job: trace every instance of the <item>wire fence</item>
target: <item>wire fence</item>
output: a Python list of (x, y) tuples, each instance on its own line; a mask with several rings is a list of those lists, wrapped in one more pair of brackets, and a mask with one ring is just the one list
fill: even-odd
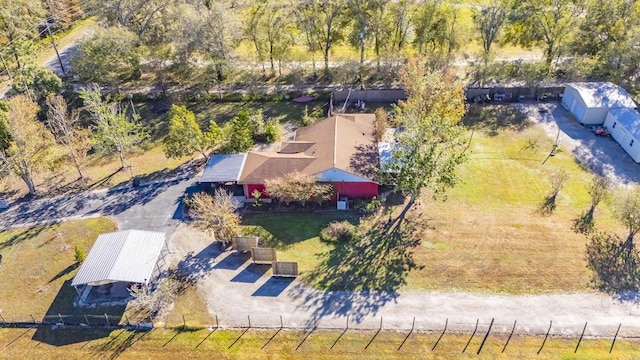
[[(353, 320), (349, 315), (342, 318), (326, 318), (314, 317), (302, 322), (282, 316), (248, 316), (242, 321), (237, 317), (223, 318), (215, 315), (213, 324), (202, 325), (199, 320), (182, 314), (181, 321), (162, 323), (160, 327), (179, 331), (182, 329), (207, 328), (212, 331), (217, 329), (247, 331), (251, 329), (262, 330), (277, 330), (304, 331), (309, 334), (315, 331), (341, 331), (341, 337), (348, 331), (370, 331), (375, 333), (367, 347), (373, 343), (379, 333), (384, 331), (407, 332), (406, 336), (400, 345), (398, 351), (413, 334), (426, 333), (438, 334), (438, 338), (433, 344), (431, 351), (435, 351), (447, 335), (468, 335), (469, 339), (462, 350), (463, 354), (474, 339), (482, 339), (476, 353), (481, 352), (490, 335), (499, 336), (503, 339), (502, 352), (505, 351), (514, 336), (535, 336), (541, 338), (541, 344), (537, 352), (539, 354), (544, 348), (549, 338), (556, 337), (576, 340), (574, 353), (578, 351), (584, 338), (610, 340), (609, 353), (613, 352), (617, 339), (640, 339), (633, 331), (638, 330), (630, 326), (630, 333), (626, 335), (622, 323), (605, 326), (598, 324), (590, 328), (587, 321), (581, 326), (561, 326), (550, 320), (545, 331), (537, 331), (539, 324), (532, 326), (519, 323), (516, 319), (512, 322), (500, 322), (493, 318), (488, 321), (477, 319), (474, 323), (451, 321), (447, 318), (440, 326), (434, 326), (433, 322), (422, 321), (414, 317), (403, 326), (396, 319), (386, 323), (384, 317)], [(102, 314), (46, 315), (39, 320), (32, 315), (27, 319), (14, 319), (0, 312), (0, 328), (31, 328), (43, 326), (123, 329), (137, 331), (148, 331), (157, 326), (152, 322), (133, 322), (125, 315)]]

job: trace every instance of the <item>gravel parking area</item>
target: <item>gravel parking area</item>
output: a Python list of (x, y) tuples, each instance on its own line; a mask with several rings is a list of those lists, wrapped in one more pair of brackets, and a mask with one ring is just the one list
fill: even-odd
[(595, 173), (608, 177), (611, 181), (620, 186), (624, 186), (640, 182), (640, 164), (636, 164), (618, 144), (612, 137), (604, 137), (595, 135), (588, 127), (584, 127), (573, 118), (571, 114), (558, 103), (525, 103), (513, 105), (523, 109), (530, 119), (544, 128), (551, 139), (555, 139), (560, 129), (560, 138), (561, 148), (566, 151), (571, 151), (578, 162)]

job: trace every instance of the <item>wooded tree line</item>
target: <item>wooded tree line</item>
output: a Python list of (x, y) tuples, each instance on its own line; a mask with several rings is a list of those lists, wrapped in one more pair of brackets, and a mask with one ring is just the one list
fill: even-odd
[[(310, 62), (315, 74), (317, 66), (329, 74), (333, 49), (338, 45), (348, 45), (360, 54), (360, 68), (349, 69), (352, 82), (361, 76), (365, 61), (373, 61), (379, 73), (385, 73), (415, 53), (425, 56), (432, 69), (447, 67), (461, 52), (469, 55), (467, 43), (478, 41), (484, 53), (476, 62), (470, 78), (480, 84), (493, 79), (523, 78), (532, 82), (547, 77), (566, 79), (606, 79), (634, 87), (638, 79), (639, 5), (632, 0), (491, 0), (485, 5), (453, 4), (444, 0), (175, 0), (0, 0), (0, 44), (3, 60), (17, 63), (18, 69), (33, 52), (31, 39), (36, 38), (45, 18), (68, 24), (82, 16), (97, 15), (109, 29), (97, 31), (92, 38), (84, 43), (74, 61), (74, 69), (87, 81), (112, 85), (141, 76), (141, 60), (160, 86), (169, 82), (210, 87), (226, 80), (230, 70), (236, 67), (233, 61), (238, 47), (251, 50), (256, 65), (271, 75), (282, 74), (283, 66), (294, 72), (297, 63)], [(538, 63), (507, 65), (494, 60), (493, 53), (497, 45), (511, 44), (540, 48), (544, 54)]]
[[(82, 0), (86, 12), (102, 16), (108, 25), (121, 28), (97, 33), (92, 41), (85, 43), (77, 60), (78, 69), (88, 80), (106, 83), (119, 81), (139, 75), (139, 64), (141, 56), (158, 68), (167, 68), (176, 80), (187, 81), (197, 79), (204, 87), (224, 81), (234, 50), (240, 43), (249, 44), (258, 64), (273, 74), (280, 72), (284, 63), (310, 60), (315, 73), (317, 62), (321, 62), (325, 72), (329, 72), (333, 47), (347, 44), (360, 53), (360, 67), (367, 60), (374, 60), (379, 71), (383, 65), (395, 64), (416, 53), (426, 56), (431, 68), (447, 67), (471, 40), (478, 40), (485, 54), (479, 61), (475, 76), (496, 77), (507, 74), (488, 69), (496, 44), (512, 44), (543, 49), (543, 57), (537, 65), (541, 77), (551, 75), (561, 78), (606, 78), (614, 81), (635, 84), (636, 80), (639, 38), (636, 34), (640, 19), (637, 2), (626, 0), (492, 0), (485, 6), (452, 4), (443, 0), (253, 0), (235, 1), (213, 0)], [(296, 58), (294, 48), (303, 48), (308, 55), (304, 58)], [(472, 13), (472, 24), (462, 21)], [(166, 78), (166, 71), (156, 75)]]

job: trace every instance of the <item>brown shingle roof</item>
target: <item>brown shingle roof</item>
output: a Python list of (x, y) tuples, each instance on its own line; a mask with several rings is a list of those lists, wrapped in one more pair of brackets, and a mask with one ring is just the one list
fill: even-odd
[(333, 168), (337, 168), (352, 173), (357, 173), (351, 166), (352, 158), (368, 146), (374, 145), (375, 114), (357, 114), (343, 115), (345, 114), (331, 117), (306, 127), (297, 129), (295, 140), (314, 142), (314, 145), (305, 151), (306, 155), (314, 156), (318, 159), (308, 168), (311, 174), (319, 173)]
[(249, 152), (238, 182), (246, 184), (262, 184), (266, 179), (278, 177), (290, 172), (297, 171), (313, 175), (335, 168), (354, 174), (359, 175), (358, 171), (352, 168), (353, 163), (366, 148), (375, 145), (374, 133), (375, 129), (375, 114), (344, 114), (325, 119), (306, 127), (300, 128), (296, 131), (295, 141), (283, 142), (281, 151), (277, 153), (269, 152)]
[(245, 164), (239, 179), (239, 183), (246, 184), (263, 184), (266, 179), (276, 178), (288, 173), (296, 171), (307, 173), (305, 170), (316, 158), (308, 156), (303, 153), (295, 154), (283, 154), (272, 152), (256, 152), (252, 151), (247, 153)]
[(292, 154), (304, 152), (310, 148), (314, 144), (313, 142), (299, 141), (285, 141), (287, 142), (282, 142), (281, 147), (279, 153), (286, 154)]

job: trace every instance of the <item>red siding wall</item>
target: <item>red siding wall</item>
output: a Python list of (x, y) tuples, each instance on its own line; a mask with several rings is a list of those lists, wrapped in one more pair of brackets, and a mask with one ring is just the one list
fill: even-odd
[(266, 194), (265, 190), (265, 186), (261, 184), (247, 184), (246, 187), (246, 192), (245, 197), (248, 198), (253, 198), (253, 196), (251, 195), (254, 190), (259, 190), (262, 194), (262, 198), (269, 199), (270, 197)]
[[(336, 200), (336, 196), (346, 196), (350, 199), (369, 199), (378, 195), (378, 184), (370, 182), (332, 182), (334, 189), (334, 195), (333, 200)], [(263, 198), (267, 199), (270, 198), (265, 191), (265, 186), (261, 184), (246, 184), (246, 198), (252, 198), (251, 193), (255, 190), (262, 192)]]
[(369, 199), (374, 197), (378, 195), (378, 184), (371, 182), (333, 182), (334, 190), (337, 196), (346, 196), (350, 199)]

